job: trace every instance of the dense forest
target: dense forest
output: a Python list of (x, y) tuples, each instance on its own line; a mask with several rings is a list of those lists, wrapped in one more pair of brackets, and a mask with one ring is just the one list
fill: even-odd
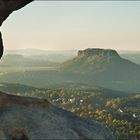
[[(139, 140), (140, 138), (140, 124), (137, 122), (140, 122), (140, 93), (132, 94), (122, 93), (117, 91), (105, 89), (98, 87), (91, 88), (85, 85), (74, 85), (73, 83), (73, 85), (58, 87), (55, 89), (48, 89), (50, 88), (42, 89), (28, 88), (25, 86), (20, 87), (24, 90), (18, 90), (22, 92), (16, 92), (13, 90), (12, 94), (15, 94), (21, 96), (27, 96), (41, 98), (41, 99), (48, 100), (55, 105), (60, 107), (66, 110), (73, 112), (82, 117), (89, 118), (100, 122), (107, 127), (110, 128), (117, 139), (128, 139)], [(1, 89), (2, 91), (2, 87), (1, 85)]]

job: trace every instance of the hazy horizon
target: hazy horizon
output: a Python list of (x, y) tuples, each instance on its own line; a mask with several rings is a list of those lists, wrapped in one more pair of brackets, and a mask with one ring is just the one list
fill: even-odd
[(110, 49), (118, 51), (130, 51), (131, 52), (136, 51), (140, 52), (140, 50), (131, 50), (127, 49), (129, 50), (122, 50), (124, 49), (120, 50), (122, 49), (117, 50), (119, 49), (108, 48), (104, 48), (100, 47), (96, 48), (97, 47), (90, 47), (92, 48), (88, 48), (74, 49), (57, 49), (53, 50), (55, 49), (40, 48), (19, 48), (9, 49), (5, 49), (5, 51), (11, 51), (18, 50), (16, 51), (20, 50), (18, 51), (22, 50), (20, 51), (25, 50), (34, 50), (47, 51), (59, 51), (57, 52), (62, 51), (75, 51), (89, 49)]
[(139, 16), (140, 12), (140, 2), (138, 1), (82, 1), (35, 1), (18, 11), (11, 14), (9, 18), (5, 21), (1, 29), (2, 29), (5, 48), (5, 50), (26, 49), (35, 49), (60, 51), (63, 50), (79, 50), (89, 48), (97, 48), (114, 49), (120, 51), (130, 51), (128, 50), (136, 51), (140, 51), (140, 47), (139, 46), (140, 42), (139, 37), (140, 39), (140, 20)]

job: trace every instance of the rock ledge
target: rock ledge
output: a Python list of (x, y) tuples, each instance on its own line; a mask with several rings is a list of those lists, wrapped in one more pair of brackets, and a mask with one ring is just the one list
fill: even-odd
[(20, 140), (25, 138), (28, 139), (99, 139), (110, 140), (114, 139), (114, 138), (109, 130), (98, 123), (90, 120), (81, 118), (72, 113), (63, 110), (52, 105), (47, 101), (34, 98), (26, 97), (22, 97), (0, 93), (0, 123), (1, 121), (0, 128), (0, 139), (11, 139), (15, 138)]

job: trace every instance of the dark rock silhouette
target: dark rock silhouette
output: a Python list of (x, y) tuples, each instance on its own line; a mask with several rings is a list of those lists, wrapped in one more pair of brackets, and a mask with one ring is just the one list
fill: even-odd
[[(63, 110), (56, 107), (52, 105), (47, 101), (45, 100), (41, 100), (33, 98), (25, 97), (20, 97), (12, 95), (10, 95), (0, 92), (0, 139), (24, 140), (33, 139), (105, 139), (109, 140), (114, 138), (109, 130), (96, 122), (85, 119), (80, 118), (75, 115), (72, 113)], [(0, 26), (1, 26), (4, 20), (15, 10), (17, 10), (21, 8), (33, 0), (0, 0)], [(0, 32), (0, 57), (2, 56), (3, 52), (3, 46), (1, 34)]]
[[(10, 14), (14, 11), (19, 9), (23, 7), (32, 1), (34, 0), (0, 0), (0, 27), (2, 24)], [(0, 34), (0, 58), (2, 57), (3, 53), (3, 44), (1, 35), (1, 31)]]
[(0, 33), (0, 59), (2, 57), (3, 53), (3, 44), (1, 32)]

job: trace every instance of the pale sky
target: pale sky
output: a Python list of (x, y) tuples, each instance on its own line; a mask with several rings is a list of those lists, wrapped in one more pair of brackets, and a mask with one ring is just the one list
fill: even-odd
[(73, 2), (75, 1), (35, 1), (23, 8), (12, 14), (3, 24), (2, 29), (5, 47), (7, 49), (21, 49), (30, 48), (52, 50), (70, 50), (74, 49), (97, 48), (110, 48), (120, 50), (140, 50), (140, 1), (79, 1)]

